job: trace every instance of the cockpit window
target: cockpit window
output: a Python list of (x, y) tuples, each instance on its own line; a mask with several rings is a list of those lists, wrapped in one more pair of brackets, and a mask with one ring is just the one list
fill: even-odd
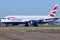
[(10, 20), (10, 18), (3, 18), (1, 19), (6, 19)]
[(7, 18), (3, 18), (1, 19), (5, 19)]

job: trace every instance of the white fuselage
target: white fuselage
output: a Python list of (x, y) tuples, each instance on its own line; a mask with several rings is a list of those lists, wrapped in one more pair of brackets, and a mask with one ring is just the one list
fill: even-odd
[[(32, 20), (43, 20), (52, 18), (56, 18), (56, 17), (44, 16), (8, 16), (4, 17), (1, 21), (2, 22), (24, 22)], [(55, 20), (51, 20), (49, 21), (53, 21)]]

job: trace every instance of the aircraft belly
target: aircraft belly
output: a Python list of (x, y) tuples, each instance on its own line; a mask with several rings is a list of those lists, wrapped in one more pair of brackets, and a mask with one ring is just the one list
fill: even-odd
[(16, 24), (14, 23), (19, 24), (24, 24), (26, 22), (1, 22), (4, 24)]

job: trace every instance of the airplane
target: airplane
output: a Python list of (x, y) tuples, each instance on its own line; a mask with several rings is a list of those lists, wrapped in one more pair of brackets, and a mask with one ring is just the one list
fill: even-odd
[(16, 15), (12, 15), (4, 17), (1, 19), (1, 23), (8, 25), (10, 24), (15, 25), (24, 24), (26, 26), (31, 26), (29, 25), (38, 26), (38, 24), (48, 23), (56, 21), (56, 20), (60, 18), (56, 17), (56, 12), (58, 8), (58, 5), (55, 5), (52, 9), (52, 11), (48, 14), (50, 15), (44, 16), (24, 16)]

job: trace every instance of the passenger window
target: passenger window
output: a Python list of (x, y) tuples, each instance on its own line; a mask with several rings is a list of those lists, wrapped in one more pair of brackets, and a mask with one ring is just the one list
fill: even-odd
[(10, 20), (10, 18), (6, 18), (9, 20)]

